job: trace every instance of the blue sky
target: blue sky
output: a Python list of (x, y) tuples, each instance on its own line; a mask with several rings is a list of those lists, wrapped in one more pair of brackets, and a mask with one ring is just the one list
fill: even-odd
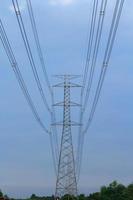
[[(114, 180), (127, 184), (133, 181), (132, 175), (133, 163), (132, 159), (133, 151), (133, 128), (132, 124), (133, 120), (132, 108), (133, 94), (133, 80), (132, 76), (133, 72), (133, 60), (132, 56), (133, 48), (133, 25), (132, 27), (133, 15), (132, 11), (133, 1), (127, 0), (125, 4), (119, 28), (108, 71), (95, 117), (86, 137), (84, 147), (84, 152), (80, 183), (79, 184), (80, 192), (88, 193), (92, 191), (97, 191), (102, 185), (107, 184)], [(1, 82), (0, 87), (0, 150), (0, 188), (9, 195), (17, 197), (24, 197), (29, 195), (33, 192), (39, 194), (49, 194), (54, 193), (55, 185), (55, 177), (48, 135), (44, 134), (34, 119), (19, 87), (0, 42), (0, 78)], [(83, 74), (83, 68), (86, 54), (88, 25), (91, 1), (87, 0), (33, 0), (33, 7), (37, 23), (38, 31), (40, 38), (49, 77), (52, 84), (58, 82), (51, 75), (68, 73), (71, 74)], [(29, 65), (14, 13), (12, 8), (11, 1), (1, 1), (0, 12), (0, 17), (2, 20), (21, 70), (33, 98), (38, 108), (40, 114), (46, 125), (50, 122), (45, 109), (42, 109), (42, 105)], [(20, 0), (20, 4), (27, 31), (32, 48), (40, 74), (41, 79), (45, 86), (34, 43), (27, 11), (25, 0)], [(108, 6), (108, 11), (105, 23), (104, 35), (103, 35), (99, 63), (102, 58), (102, 53), (106, 39), (106, 33), (114, 0)], [(59, 91), (59, 93), (58, 100), (62, 98)], [(57, 112), (58, 116), (61, 113)]]

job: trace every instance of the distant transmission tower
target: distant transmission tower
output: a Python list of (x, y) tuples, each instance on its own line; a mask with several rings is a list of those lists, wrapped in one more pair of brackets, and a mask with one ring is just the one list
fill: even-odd
[(79, 106), (79, 104), (72, 102), (70, 99), (71, 88), (74, 87), (81, 87), (77, 84), (71, 83), (71, 80), (76, 78), (79, 76), (65, 75), (59, 75), (55, 77), (57, 77), (63, 79), (63, 83), (58, 83), (60, 84), (55, 85), (55, 87), (63, 87), (64, 89), (64, 102), (58, 103), (54, 105), (57, 106), (63, 106), (63, 123), (56, 123), (56, 125), (63, 125), (61, 141), (60, 152), (58, 166), (58, 172), (57, 176), (56, 187), (55, 196), (57, 197), (61, 197), (65, 195), (66, 194), (70, 195), (77, 196), (77, 184), (75, 168), (75, 160), (73, 147), (72, 136), (72, 132), (71, 127), (73, 126), (77, 126), (81, 125), (75, 122), (71, 121), (71, 106)]

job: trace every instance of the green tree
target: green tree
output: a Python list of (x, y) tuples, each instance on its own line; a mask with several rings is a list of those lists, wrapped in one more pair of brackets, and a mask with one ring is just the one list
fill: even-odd
[(126, 200), (124, 199), (124, 195), (126, 188), (126, 187), (121, 184), (119, 184), (115, 181), (112, 183), (107, 187), (105, 187), (105, 186), (101, 188), (100, 199), (101, 200)]
[(78, 198), (80, 200), (85, 200), (85, 198), (86, 198), (84, 194), (80, 194)]
[(125, 199), (123, 200), (133, 200), (133, 184), (130, 184), (126, 189), (124, 195)]
[(101, 200), (100, 197), (100, 193), (96, 192), (98, 193), (90, 194), (89, 198), (86, 199), (90, 200)]
[(0, 191), (0, 197), (3, 197), (3, 194), (1, 190)]
[(77, 198), (68, 194), (64, 195), (61, 199), (62, 200), (77, 200)]
[(32, 199), (36, 199), (38, 197), (34, 194), (32, 194), (30, 198)]

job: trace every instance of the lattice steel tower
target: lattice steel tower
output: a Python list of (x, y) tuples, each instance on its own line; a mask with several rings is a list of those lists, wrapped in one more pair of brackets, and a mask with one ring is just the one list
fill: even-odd
[(57, 85), (55, 86), (58, 87), (63, 87), (64, 89), (64, 102), (58, 103), (57, 102), (56, 106), (63, 106), (63, 123), (56, 123), (60, 125), (61, 124), (63, 125), (61, 142), (59, 160), (58, 167), (58, 171), (56, 185), (56, 190), (55, 195), (56, 197), (60, 197), (66, 194), (77, 196), (77, 184), (75, 168), (75, 162), (73, 146), (72, 137), (72, 132), (71, 127), (73, 126), (77, 126), (78, 124), (74, 122), (71, 121), (71, 106), (79, 106), (79, 105), (75, 103), (70, 101), (71, 86), (72, 87), (81, 87), (77, 84), (75, 84), (71, 83), (71, 79), (73, 79), (77, 77), (78, 76), (64, 75), (62, 76), (58, 76), (59, 78), (63, 78), (64, 80), (64, 82)]

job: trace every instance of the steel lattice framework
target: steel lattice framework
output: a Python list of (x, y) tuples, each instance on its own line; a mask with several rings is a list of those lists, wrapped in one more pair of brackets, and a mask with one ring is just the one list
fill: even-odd
[[(56, 106), (63, 106), (63, 121), (62, 125), (63, 125), (61, 141), (60, 152), (58, 166), (58, 171), (56, 185), (56, 190), (55, 195), (56, 197), (60, 197), (66, 194), (77, 196), (77, 184), (75, 166), (75, 160), (73, 147), (72, 136), (72, 131), (70, 127), (80, 125), (75, 122), (72, 122), (71, 119), (71, 106), (80, 106), (70, 100), (71, 87), (80, 87), (79, 85), (71, 83), (70, 80), (77, 77), (78, 76), (64, 75), (62, 76), (58, 76), (59, 78), (63, 78), (64, 80), (64, 82), (57, 85), (55, 86), (58, 87), (63, 87), (64, 89), (64, 102), (58, 103), (57, 102)], [(56, 124), (60, 124), (62, 123), (58, 123)]]

